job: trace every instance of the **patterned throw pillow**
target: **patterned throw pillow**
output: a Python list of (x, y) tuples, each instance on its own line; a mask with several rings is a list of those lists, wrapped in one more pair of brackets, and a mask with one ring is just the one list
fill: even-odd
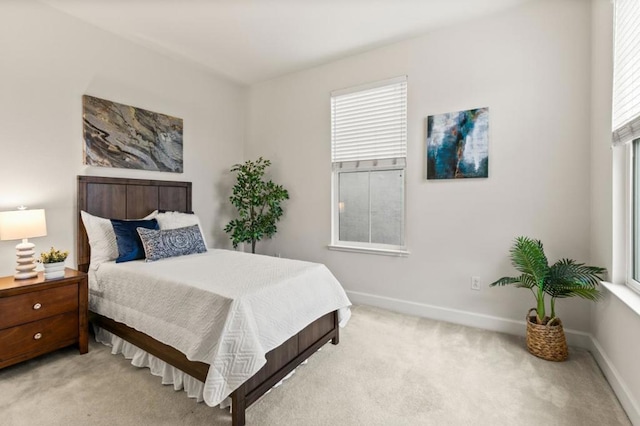
[(137, 228), (137, 231), (140, 236), (146, 256), (146, 261), (154, 261), (166, 258), (198, 253), (205, 253), (207, 249), (198, 225), (194, 225), (186, 227), (164, 230), (153, 230), (142, 228)]

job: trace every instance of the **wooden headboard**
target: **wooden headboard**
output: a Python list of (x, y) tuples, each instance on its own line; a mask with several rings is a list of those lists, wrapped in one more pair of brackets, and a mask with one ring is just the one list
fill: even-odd
[(90, 260), (90, 248), (86, 232), (79, 212), (83, 210), (93, 215), (111, 219), (137, 219), (145, 216), (157, 209), (187, 212), (192, 210), (192, 182), (166, 181), (133, 179), (89, 176), (78, 176), (77, 218), (77, 262), (79, 271), (87, 272)]

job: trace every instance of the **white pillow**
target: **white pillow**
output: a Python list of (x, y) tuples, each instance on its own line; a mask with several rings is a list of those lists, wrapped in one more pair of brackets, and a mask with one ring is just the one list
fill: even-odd
[(158, 213), (155, 217), (161, 230), (174, 229), (181, 228), (194, 225), (198, 225), (201, 235), (206, 247), (207, 247), (206, 239), (197, 215), (172, 211)]
[[(103, 262), (115, 260), (118, 256), (118, 250), (116, 236), (111, 223), (110, 219), (108, 219), (92, 215), (84, 211), (81, 211), (81, 217), (87, 233), (91, 250), (90, 264), (94, 267)], [(158, 214), (157, 210), (142, 219), (152, 219)]]

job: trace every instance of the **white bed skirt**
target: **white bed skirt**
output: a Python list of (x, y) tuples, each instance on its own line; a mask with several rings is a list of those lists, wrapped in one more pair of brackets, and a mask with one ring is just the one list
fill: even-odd
[[(203, 395), (204, 383), (176, 368), (121, 338), (106, 330), (94, 325), (93, 327), (95, 334), (96, 341), (108, 346), (112, 348), (111, 352), (113, 355), (122, 354), (126, 359), (130, 359), (132, 365), (142, 368), (149, 368), (151, 374), (162, 378), (162, 385), (172, 385), (176, 391), (183, 390), (186, 392), (189, 398), (195, 398), (199, 403), (204, 401)], [(231, 398), (227, 398), (220, 404), (220, 408), (225, 408), (230, 406), (231, 402)]]
[[(184, 390), (189, 398), (195, 398), (199, 403), (204, 401), (203, 395), (204, 383), (165, 362), (110, 332), (97, 326), (92, 324), (93, 326), (96, 341), (112, 348), (111, 353), (114, 355), (122, 354), (126, 359), (130, 359), (132, 365), (142, 368), (149, 368), (151, 374), (162, 378), (162, 385), (173, 385), (174, 391)], [(231, 398), (227, 396), (218, 406), (223, 409), (231, 406)], [(284, 379), (272, 387), (277, 387), (294, 374), (296, 370), (294, 368)], [(301, 365), (307, 364), (308, 360), (305, 360)], [(269, 394), (270, 390), (263, 395)]]

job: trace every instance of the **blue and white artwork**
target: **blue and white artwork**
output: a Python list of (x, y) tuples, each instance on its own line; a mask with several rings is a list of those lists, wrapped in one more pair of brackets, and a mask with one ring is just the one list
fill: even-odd
[(431, 116), (427, 117), (427, 138), (426, 142), (427, 162), (427, 179), (488, 178), (489, 109), (486, 107)]

